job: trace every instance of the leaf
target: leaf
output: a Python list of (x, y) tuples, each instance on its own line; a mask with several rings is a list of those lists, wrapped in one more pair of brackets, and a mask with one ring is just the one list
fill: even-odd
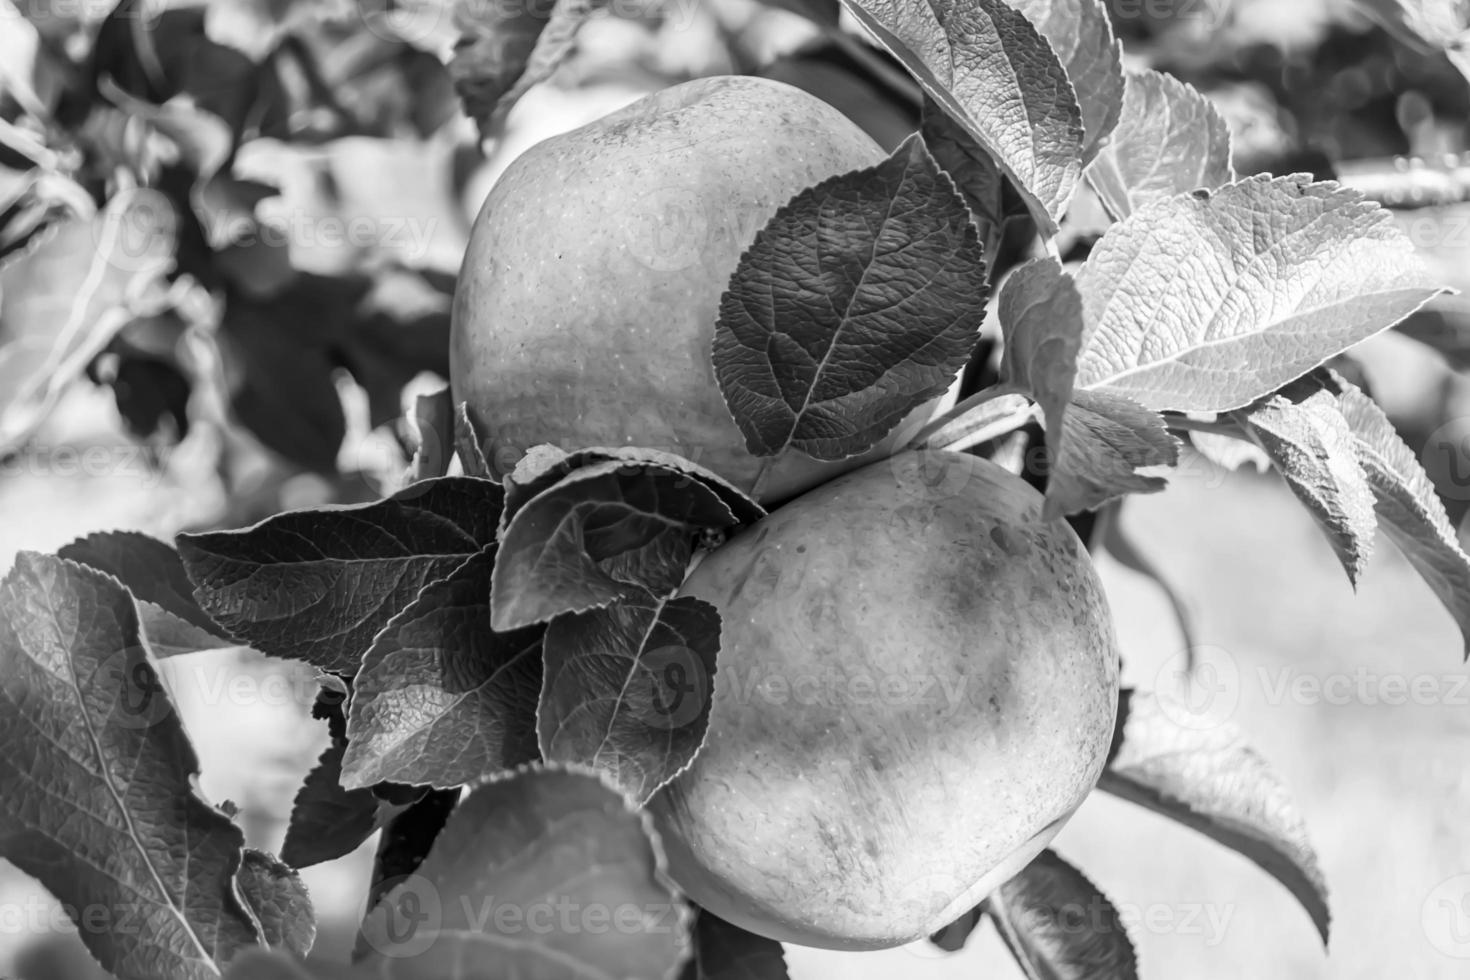
[(983, 255), (993, 263), (1009, 222), (1028, 213), (1025, 203), (1019, 200), (996, 161), (956, 122), (929, 97), (925, 95), (922, 109), (920, 131), (923, 140), (936, 161), (952, 179), (965, 201), (976, 224)]
[(1104, 550), (1123, 566), (1153, 581), (1161, 590), (1175, 617), (1185, 650), (1192, 651), (1199, 647), (1193, 614), (1182, 596), (1163, 572), (1146, 553), (1140, 550), (1130, 535), (1124, 531), (1121, 519), (1121, 510), (1125, 500), (1117, 500), (1102, 512), (1103, 530), (1099, 536)]
[(419, 394), (415, 400), (413, 410), (413, 452), (410, 463), (410, 481), (414, 482), (443, 476), (447, 473), (454, 452), (453, 405), (448, 386), (446, 386), (426, 394)]
[(1137, 472), (1149, 466), (1174, 466), (1178, 460), (1178, 440), (1167, 432), (1163, 417), (1122, 396), (1097, 391), (1077, 391), (1064, 417), (1060, 446), (1048, 480), (1046, 510), (1050, 515), (1069, 514), (1092, 509), (1122, 494), (1156, 492), (1165, 488), (1165, 478)]
[(1339, 406), (1357, 440), (1358, 456), (1374, 495), (1379, 524), (1451, 614), (1466, 640), (1466, 654), (1470, 657), (1470, 559), (1458, 544), (1458, 537), (1431, 482), (1411, 449), (1401, 440), (1383, 411), (1356, 387), (1334, 373), (1328, 373), (1329, 385), (1336, 391)]
[(586, 611), (622, 598), (671, 592), (683, 579), (698, 533), (725, 529), (737, 523), (729, 505), (707, 484), (667, 465), (618, 458), (585, 466), (572, 471), (519, 508), (503, 533), (491, 591), (492, 625), (498, 631), (508, 631), (549, 620), (560, 613)]
[(131, 317), (126, 308), (127, 301), (147, 284), (157, 284), (173, 262), (178, 219), (172, 204), (160, 192), (136, 188), (116, 195), (93, 218), (58, 222), (52, 231), (44, 232), (37, 245), (0, 266), (0, 454), (18, 446), (40, 425), (60, 396)]
[(1302, 375), (1348, 347), (1394, 324), (1438, 292), (1388, 212), (1333, 182), (1311, 182), (1307, 175), (1273, 178), (1263, 174), (1225, 187), (1215, 193), (1177, 196), (1143, 208), (1102, 236), (1077, 276), (1088, 326), (1078, 364), (1076, 386), (1125, 396), (1158, 411), (1223, 411), (1242, 407)]
[(537, 716), (541, 752), (547, 760), (580, 763), (603, 771), (640, 805), (690, 764), (703, 743), (709, 718), (720, 637), (720, 615), (712, 605), (693, 597), (662, 599), (635, 596), (591, 612), (559, 616), (546, 629), (545, 670)]
[(696, 913), (693, 956), (685, 965), (679, 980), (790, 980), (781, 943), (752, 933), (716, 917), (706, 910), (701, 909)]
[(316, 936), (315, 914), (307, 891), (298, 874), (285, 864), (258, 850), (247, 849), (236, 878), (240, 893), (259, 926), (265, 942), (273, 948), (280, 948), (304, 956), (310, 951)]
[(348, 720), (348, 745), (343, 766), (343, 785), (351, 791), (385, 781), (445, 788), (473, 782), (539, 758), (536, 743), (536, 705), (541, 683), (541, 627), (500, 634), (490, 630), (490, 585), (496, 550), (492, 546), (471, 557), (447, 577), (431, 583), (375, 637), (356, 679)]
[(0, 745), (0, 855), (40, 881), (66, 908), (126, 912), (129, 921), (99, 925), (92, 917), (79, 935), (104, 968), (123, 980), (212, 978), (235, 953), (262, 939), (234, 886), (245, 838), (227, 816), (196, 794), (197, 758), (143, 644), (133, 599), (116, 581), (101, 572), (53, 557), (22, 551), (0, 589)]
[(1452, 0), (1359, 0), (1359, 5), (1396, 36), (1419, 50), (1441, 51), (1470, 80), (1470, 12), (1463, 3)]
[(1084, 167), (1096, 156), (1099, 148), (1118, 124), (1125, 91), (1121, 46), (1114, 36), (1107, 4), (1099, 0), (1008, 0), (1009, 4), (1024, 14), (1048, 42), (1063, 66), (1074, 90), (1083, 123), (1082, 163)]
[(1136, 980), (1138, 975), (1135, 951), (1116, 907), (1090, 880), (1048, 848), (1008, 882), (985, 905), (1006, 945), (1029, 980)]
[(1437, 352), (1451, 369), (1458, 372), (1470, 371), (1470, 322), (1466, 318), (1463, 304), (1458, 304), (1452, 309), (1446, 309), (1447, 304), (1436, 303), (1434, 307), (1427, 308), (1397, 325), (1396, 332), (1413, 339)]
[[(561, 980), (572, 975), (665, 978), (680, 964), (688, 939), (689, 913), (664, 875), (661, 851), (650, 835), (647, 818), (632, 802), (592, 773), (566, 766), (526, 768), (490, 780), (472, 792), (453, 813), (418, 871), (389, 892), (362, 924), (370, 954), (363, 964), (364, 973), (376, 969), (399, 980), (498, 980), (509, 975), (526, 980)], [(572, 916), (572, 928), (547, 927), (564, 914)]]
[(963, 949), (970, 936), (986, 917), (985, 907), (983, 904), (970, 910), (928, 937), (930, 944), (948, 953), (953, 953)]
[(1073, 87), (1054, 51), (1023, 14), (998, 0), (932, 0), (923, 4), (900, 0), (843, 0), (857, 21), (912, 74), (926, 92), (992, 156), (1025, 196), (1044, 235), (1054, 234), (1080, 175), (1084, 136), (1082, 118)]
[(1086, 171), (1086, 177), (1111, 215), (1121, 221), (1143, 207), (1178, 194), (1202, 188), (1213, 191), (1236, 180), (1231, 161), (1231, 144), (1228, 124), (1208, 98), (1189, 85), (1161, 72), (1147, 70), (1128, 74), (1121, 115), (1112, 136)]
[(637, 467), (650, 466), (686, 477), (685, 482), (699, 482), (718, 497), (729, 509), (739, 525), (754, 523), (766, 514), (765, 510), (741, 490), (714, 472), (675, 454), (658, 450), (628, 447), (592, 447), (567, 453), (552, 445), (537, 445), (529, 449), (504, 482), (505, 505), (501, 523), (502, 531), (524, 504), (578, 470), (591, 464), (618, 461)]
[(460, 34), (449, 69), (466, 114), (478, 123), (482, 138), (489, 138), (506, 114), (529, 88), (549, 77), (571, 51), (577, 31), (586, 20), (605, 5), (606, 0), (553, 0), (523, 5), (489, 5), (469, 0), (457, 0), (454, 5), (454, 18)]
[(292, 867), (302, 868), (337, 859), (351, 853), (382, 826), (382, 803), (370, 789), (347, 790), (341, 784), (342, 761), (346, 748), (346, 739), (334, 739), (333, 743), (324, 750), (316, 765), (308, 774), (295, 797), (281, 854), (282, 859)]
[(1121, 740), (1099, 783), (1099, 787), (1179, 822), (1244, 855), (1282, 883), (1307, 910), (1325, 945), (1328, 938), (1330, 917), (1326, 887), (1302, 817), (1282, 783), (1264, 759), (1246, 743), (1238, 727), (1227, 721), (1211, 727), (1185, 726), (1174, 719), (1189, 716), (1186, 707), (1174, 705), (1162, 694), (1128, 691), (1120, 705)]
[(489, 443), (479, 432), (466, 402), (460, 402), (455, 408), (454, 425), (455, 449), (465, 473), (470, 476), (491, 479), (492, 472), (485, 455), (485, 448)]
[(1322, 528), (1352, 582), (1356, 584), (1372, 552), (1376, 527), (1374, 495), (1358, 458), (1356, 440), (1338, 404), (1336, 395), (1310, 376), (1292, 384), (1249, 409), (1234, 414), (1240, 423), (1259, 442), (1296, 496)]
[(340, 359), (333, 349), (347, 331), (354, 306), (361, 301), (370, 285), (363, 279), (298, 275), (279, 293), (259, 299), (246, 295), (231, 295), (221, 321), (221, 342), (228, 356), (237, 363), (242, 378), (231, 393), (231, 407), (238, 420), (267, 447), (295, 465), (320, 473), (336, 473), (338, 456), (347, 432), (346, 419), (334, 377)]
[(834, 460), (856, 455), (876, 444), (915, 407), (948, 388), (974, 348), (983, 314), (987, 274), (975, 230), (963, 201), (918, 138), (911, 137), (877, 166), (834, 177), (798, 194), (767, 223), (744, 254), (722, 299), (713, 347), (715, 376), (751, 453), (773, 457), (792, 447), (818, 459)]
[(493, 540), (503, 493), (497, 484), (464, 476), (419, 482), (382, 501), (365, 505), (284, 513), (244, 530), (179, 535), (177, 545), (201, 606), (228, 634), (272, 656), (309, 662), (323, 670), (354, 674), (377, 631), (412, 601), (425, 584), (446, 575)]
[(219, 629), (193, 598), (193, 586), (176, 551), (165, 543), (142, 533), (128, 531), (97, 532), (74, 541), (58, 550), (58, 557), (89, 566), (117, 578), (137, 599), (144, 634), (155, 656), (162, 658), (183, 653), (234, 646), (234, 641), (224, 637)]
[(1043, 410), (1048, 446), (1054, 459), (1061, 453), (1065, 410), (1072, 399), (1077, 357), (1083, 333), (1082, 300), (1071, 276), (1055, 258), (1040, 258), (1015, 268), (1004, 281), (997, 301), (1003, 341), (1001, 379), (1032, 396)]

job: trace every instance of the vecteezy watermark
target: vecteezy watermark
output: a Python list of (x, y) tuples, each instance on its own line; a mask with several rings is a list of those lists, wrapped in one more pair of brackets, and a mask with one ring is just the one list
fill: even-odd
[(242, 247), (257, 245), (279, 248), (295, 246), (306, 249), (374, 249), (392, 252), (406, 261), (421, 259), (429, 254), (438, 226), (438, 219), (407, 215), (397, 216), (360, 214), (348, 216), (316, 213), (295, 208), (277, 207), (267, 202), (261, 205), (259, 218), (224, 213), (206, 222), (206, 234), (211, 242)]
[(1222, 942), (1235, 912), (1234, 904), (1191, 902), (1115, 903), (1096, 895), (1084, 901), (1072, 900), (1057, 906), (1038, 906), (1019, 911), (1018, 917), (1022, 932), (1073, 935), (1107, 934), (1121, 929), (1126, 933), (1166, 934), (1202, 937), (1203, 945), (1212, 947)]
[(410, 958), (424, 954), (445, 931), (527, 938), (561, 935), (607, 936), (677, 935), (681, 928), (681, 908), (677, 903), (591, 902), (565, 895), (548, 894), (529, 902), (507, 900), (496, 896), (444, 895), (431, 880), (416, 874), (398, 881), (364, 920), (361, 936), (367, 945), (385, 958)]
[(1345, 706), (1350, 705), (1381, 706), (1470, 706), (1470, 673), (1433, 673), (1411, 674), (1375, 671), (1361, 666), (1351, 671), (1313, 674), (1291, 666), (1273, 669), (1262, 666), (1255, 670), (1267, 704), (1280, 704)]
[(88, 445), (29, 443), (9, 455), (0, 456), (0, 478), (23, 476), (40, 477), (135, 478), (146, 486), (157, 486), (166, 478), (168, 448), (137, 445)]
[(171, 717), (179, 703), (208, 708), (243, 708), (299, 706), (304, 709), (315, 703), (321, 684), (305, 670), (252, 670), (239, 664), (234, 658), (171, 658), (160, 665), (148, 658), (141, 647), (129, 646), (105, 658), (92, 675), (92, 689), (111, 698), (105, 720), (108, 725), (137, 730), (149, 728)]
[(832, 665), (807, 668), (777, 668), (733, 664), (728, 667), (722, 666), (718, 678), (724, 697), (740, 704), (766, 703), (778, 706), (844, 708), (885, 707), (928, 707), (937, 711), (952, 712), (965, 703), (970, 677), (959, 670), (949, 675), (922, 671), (887, 671), (868, 669), (847, 669)]
[[(965, 703), (970, 678), (960, 672), (950, 676), (935, 673), (848, 669), (830, 666), (801, 669), (733, 664), (721, 667), (716, 679), (724, 701), (741, 705), (764, 704), (787, 708), (825, 708), (832, 709), (922, 707), (941, 714), (952, 713)], [(643, 654), (622, 695), (626, 709), (644, 725), (673, 731), (699, 719), (714, 690), (705, 660), (697, 651), (681, 646), (664, 646)]]
[(1440, 882), (1426, 897), (1421, 909), (1421, 923), (1425, 934), (1431, 945), (1444, 956), (1460, 959), (1470, 959), (1470, 874), (1459, 874)]
[(0, 904), (0, 936), (16, 937), (55, 934), (78, 934), (117, 937), (135, 937), (150, 938), (156, 936), (162, 926), (153, 916), (163, 911), (159, 906), (140, 903), (90, 903), (79, 905), (58, 901), (48, 895), (34, 894), (19, 900)]

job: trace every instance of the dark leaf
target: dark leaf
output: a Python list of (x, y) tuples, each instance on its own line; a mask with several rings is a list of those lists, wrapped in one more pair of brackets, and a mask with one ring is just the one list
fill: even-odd
[(1357, 440), (1358, 456), (1374, 495), (1379, 524), (1452, 615), (1466, 641), (1466, 653), (1470, 657), (1470, 558), (1465, 554), (1431, 481), (1411, 449), (1403, 442), (1382, 410), (1358, 389), (1334, 373), (1329, 375), (1328, 385), (1335, 390), (1342, 413)]
[(292, 867), (303, 868), (342, 857), (356, 850), (382, 825), (382, 803), (370, 789), (348, 790), (341, 785), (342, 762), (346, 747), (345, 739), (337, 739), (324, 751), (296, 794), (281, 854), (282, 859)]
[(319, 473), (336, 473), (338, 456), (346, 431), (346, 419), (333, 375), (339, 359), (333, 351), (348, 332), (353, 312), (369, 288), (369, 282), (360, 278), (301, 275), (292, 280), (283, 291), (264, 299), (232, 294), (220, 325), (227, 352), (236, 359), (244, 377), (231, 400), (236, 416), (263, 444), (295, 464)]
[(985, 906), (1010, 952), (1030, 980), (1136, 980), (1138, 973), (1134, 948), (1116, 908), (1108, 898), (1078, 870), (1048, 849), (1001, 887)]
[[(364, 918), (369, 917), (377, 910), (387, 894), (416, 873), (427, 858), (460, 801), (461, 788), (428, 790), (421, 798), (411, 803), (386, 823), (379, 838), (373, 861)], [(368, 930), (359, 929), (352, 955), (353, 962), (359, 962), (372, 954), (374, 948)], [(391, 919), (393, 910), (383, 910)]]
[(245, 530), (179, 535), (178, 547), (201, 606), (229, 634), (269, 655), (308, 662), (324, 670), (353, 674), (376, 633), (415, 598), (424, 584), (445, 576), (493, 540), (502, 501), (501, 487), (489, 481), (467, 477), (449, 477), (419, 482), (385, 500), (365, 505), (284, 513)]
[(1026, 214), (1026, 206), (1008, 191), (1005, 175), (994, 159), (977, 143), (973, 137), (930, 98), (926, 96), (923, 105), (920, 132), (935, 160), (951, 178), (963, 197), (977, 226), (983, 255), (993, 263), (1009, 222)]
[(690, 764), (703, 743), (711, 707), (721, 620), (713, 605), (692, 597), (666, 599), (631, 597), (587, 613), (562, 615), (552, 621), (546, 632), (544, 679), (537, 716), (541, 752), (548, 760), (581, 763), (603, 771), (640, 804)]
[(936, 0), (922, 5), (899, 0), (845, 0), (845, 5), (859, 23), (909, 70), (929, 95), (994, 158), (1029, 201), (1036, 219), (1046, 234), (1053, 234), (1079, 179), (1083, 154), (1083, 121), (1074, 90), (1053, 49), (1021, 12), (998, 0)]
[(1235, 180), (1231, 161), (1230, 132), (1225, 120), (1206, 97), (1191, 86), (1154, 70), (1128, 74), (1121, 117), (1111, 137), (1085, 174), (1107, 210), (1118, 221), (1126, 218), (1139, 208), (1171, 196), (1199, 189), (1215, 190)]
[(682, 581), (699, 532), (728, 528), (737, 523), (729, 505), (706, 483), (670, 466), (638, 460), (615, 459), (579, 467), (520, 507), (503, 533), (491, 594), (494, 627), (502, 632), (549, 620), (560, 613), (586, 611), (625, 597), (666, 594)]
[(790, 980), (780, 943), (749, 932), (702, 909), (696, 913), (693, 956), (685, 965), (680, 980)]
[(1327, 536), (1351, 581), (1356, 584), (1373, 550), (1376, 527), (1374, 495), (1358, 457), (1355, 437), (1340, 408), (1336, 395), (1312, 377), (1295, 382), (1251, 408), (1234, 414), (1242, 426), (1256, 438), (1292, 490)]
[(447, 788), (470, 783), (536, 759), (536, 706), (541, 684), (541, 627), (500, 634), (490, 629), (490, 584), (496, 549), (489, 548), (471, 557), (447, 577), (431, 583), (375, 637), (355, 680), (348, 725), (348, 747), (343, 766), (343, 783), (350, 790), (385, 781)]
[(920, 139), (912, 136), (882, 164), (829, 179), (796, 196), (769, 221), (743, 256), (723, 298), (713, 348), (715, 376), (751, 453), (772, 457), (792, 447), (818, 459), (835, 460), (858, 454), (878, 443), (912, 409), (948, 388), (973, 351), (984, 312), (986, 269), (969, 212)]
[(985, 917), (985, 907), (981, 905), (968, 911), (929, 937), (929, 942), (940, 949), (950, 953), (957, 952), (964, 947), (969, 938)]
[(238, 951), (258, 944), (262, 937), (234, 887), (245, 841), (239, 828), (195, 792), (198, 761), (143, 643), (132, 597), (108, 575), (61, 559), (24, 552), (0, 588), (0, 745), (0, 855), (37, 879), (69, 909), (112, 909), (128, 914), (127, 923), (79, 922), (83, 942), (103, 966), (122, 980), (209, 979)]
[(152, 609), (142, 608), (145, 631), (151, 643), (155, 640), (149, 620), (168, 616), (212, 636), (220, 630), (194, 599), (193, 587), (178, 553), (166, 543), (141, 533), (129, 531), (97, 532), (74, 541), (59, 550), (58, 557), (86, 565), (116, 577), (142, 603), (151, 605)]
[(1060, 447), (1051, 470), (1047, 490), (1047, 511), (1057, 514), (1070, 514), (1092, 509), (1122, 494), (1156, 492), (1165, 487), (1164, 477), (1139, 473), (1140, 468), (1175, 465), (1178, 460), (1179, 441), (1168, 433), (1163, 417), (1122, 396), (1099, 391), (1077, 391), (1064, 416)]
[(316, 936), (315, 914), (308, 893), (298, 874), (285, 864), (258, 850), (247, 849), (236, 879), (240, 893), (259, 926), (263, 937), (268, 945), (304, 956), (310, 951)]
[[(522, 770), (486, 782), (459, 805), (418, 871), (389, 892), (363, 923), (367, 971), (391, 969), (395, 980), (503, 980), (508, 974), (527, 980), (559, 980), (576, 975), (661, 978), (673, 975), (688, 945), (689, 913), (663, 874), (660, 850), (650, 836), (645, 815), (628, 799), (590, 772), (553, 765)], [(545, 928), (565, 908), (572, 909), (574, 929)]]
[(1333, 182), (1313, 183), (1307, 175), (1273, 178), (1266, 174), (1226, 186), (1215, 193), (1174, 196), (1141, 209), (1103, 235), (1075, 280), (1083, 296), (1088, 331), (1079, 357), (1076, 386), (1126, 396), (1157, 411), (1222, 411), (1240, 408), (1294, 380), (1355, 343), (1394, 324), (1439, 292), (1388, 212)]
[(1309, 914), (1325, 944), (1328, 938), (1330, 916), (1326, 887), (1302, 817), (1283, 784), (1265, 760), (1247, 744), (1241, 731), (1229, 721), (1201, 725), (1198, 714), (1160, 694), (1134, 691), (1120, 702), (1125, 708), (1120, 742), (1101, 778), (1099, 787), (1194, 829), (1247, 857), (1287, 887)]
[(454, 4), (455, 22), (461, 33), (449, 69), (468, 115), (478, 123), (483, 137), (491, 135), (501, 119), (529, 88), (549, 77), (571, 50), (577, 32), (584, 21), (606, 4), (606, 0), (541, 0), (523, 5), (498, 5), (478, 3), (473, 0), (459, 0)]

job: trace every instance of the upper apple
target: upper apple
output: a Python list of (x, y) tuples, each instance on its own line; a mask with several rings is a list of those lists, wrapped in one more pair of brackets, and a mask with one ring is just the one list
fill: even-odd
[[(884, 154), (869, 137), (829, 105), (793, 87), (757, 77), (703, 78), (656, 93), (599, 120), (534, 146), (516, 160), (495, 185), (475, 222), (454, 300), (451, 357), (452, 397), (467, 404), (490, 444), (486, 455), (498, 476), (510, 470), (525, 449), (546, 442), (567, 450), (595, 446), (636, 446), (677, 452), (751, 491), (764, 461), (748, 452), (715, 379), (711, 353), (720, 299), (743, 251), (777, 210), (799, 192), (832, 176), (879, 163)], [(874, 457), (886, 456), (906, 427), (900, 425), (886, 443), (855, 459), (823, 463), (792, 450), (778, 457), (762, 485), (763, 501), (781, 501)]]

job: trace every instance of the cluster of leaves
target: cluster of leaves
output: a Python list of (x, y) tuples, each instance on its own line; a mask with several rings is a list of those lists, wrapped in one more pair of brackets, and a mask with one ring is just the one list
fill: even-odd
[[(334, 474), (347, 425), (337, 379), (349, 377), (366, 392), (372, 426), (401, 417), (400, 391), (419, 371), (447, 375), (448, 306), (460, 237), (447, 194), (438, 202), (419, 174), (437, 152), (429, 140), (456, 112), (449, 72), (435, 55), (367, 16), (329, 20), (313, 5), (157, 4), (125, 0), (90, 22), (84, 5), (25, 4), (3, 15), (17, 52), (29, 51), (0, 84), (0, 454), (14, 451), (30, 437), (66, 388), (85, 374), (112, 387), (122, 416), (137, 436), (164, 444), (181, 439), (200, 418), (249, 435), (291, 467)], [(433, 235), (450, 238), (436, 255)]]
[[(118, 977), (438, 977), (608, 975), (650, 977), (786, 976), (779, 945), (690, 908), (664, 876), (661, 845), (640, 806), (689, 765), (704, 740), (721, 657), (719, 609), (677, 592), (695, 552), (761, 519), (762, 508), (714, 472), (655, 450), (538, 447), (502, 482), (491, 481), (469, 415), (442, 395), (418, 406), (426, 429), (408, 489), (365, 506), (284, 513), (244, 530), (180, 535), (176, 549), (130, 536), (92, 536), (53, 556), (24, 555), (0, 590), (0, 720), (11, 757), (0, 771), (0, 850), (72, 907), (140, 905), (154, 927), (122, 935), (84, 930), (90, 950)], [(1470, 635), (1470, 568), (1420, 467), (1373, 402), (1323, 364), (1415, 310), (1437, 292), (1382, 209), (1338, 185), (1299, 176), (1234, 178), (1224, 124), (1198, 91), (1154, 72), (1127, 73), (1099, 0), (846, 0), (846, 9), (908, 70), (927, 96), (922, 128), (881, 163), (810, 187), (777, 212), (746, 252), (722, 301), (711, 357), (725, 399), (752, 453), (841, 459), (875, 446), (914, 408), (945, 389), (976, 351), (995, 269), (985, 259), (1008, 221), (1024, 216), (1049, 246), (1082, 198), (1099, 204), (1111, 221), (1080, 266), (1046, 255), (1009, 271), (993, 299), (1003, 343), (1002, 377), (912, 437), (912, 447), (961, 452), (1040, 422), (1048, 452), (1046, 503), (1057, 518), (1161, 487), (1186, 438), (1215, 459), (1240, 459), (1220, 444), (1248, 445), (1278, 467), (1356, 577), (1381, 524)], [(311, 915), (291, 867), (246, 849), (226, 807), (204, 802), (191, 783), (197, 766), (154, 661), (228, 642), (317, 667), (331, 743), (298, 794), (283, 855), (293, 868), (347, 854), (381, 828), (379, 864), (353, 967), (303, 963)], [(1249, 857), (1289, 888), (1327, 939), (1327, 892), (1300, 818), (1269, 768), (1228, 724), (1201, 733), (1177, 724), (1160, 695), (1128, 691), (1102, 788), (1181, 821)], [(1116, 918), (1090, 933), (1057, 927), (1069, 906), (1111, 907), (1084, 876), (1050, 851), (934, 941), (954, 949), (988, 917), (1030, 976), (1136, 976), (1133, 948)], [(528, 21), (489, 25), (463, 18), (456, 81), (488, 121), (553, 65), (592, 5), (562, 0)], [(541, 907), (635, 911), (618, 929), (508, 929), (496, 910)], [(464, 473), (448, 475), (451, 442)]]

